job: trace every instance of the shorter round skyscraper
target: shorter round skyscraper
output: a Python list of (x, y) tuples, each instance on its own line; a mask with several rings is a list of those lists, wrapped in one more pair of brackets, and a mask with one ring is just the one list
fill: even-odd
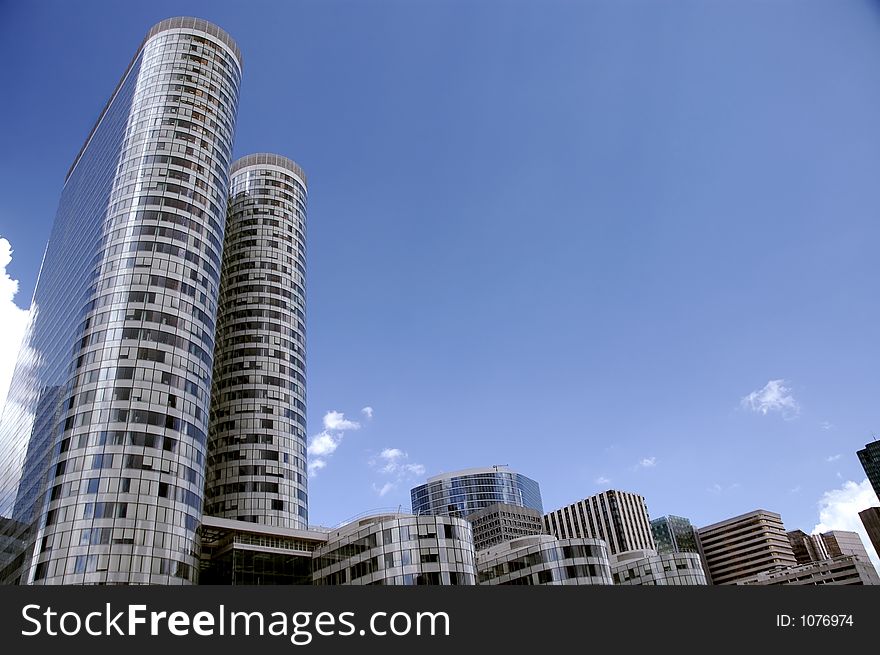
[(206, 514), (274, 526), (303, 529), (308, 526), (306, 456), (305, 331), (305, 231), (307, 191), (305, 174), (296, 163), (279, 155), (263, 153), (245, 156), (231, 165), (230, 190), (217, 325), (206, 484)]
[(467, 469), (439, 475), (429, 478), (425, 484), (416, 487), (411, 490), (412, 510), (414, 514), (443, 515), (465, 517), (474, 512), (499, 503), (533, 509), (543, 514), (542, 500), (538, 483), (531, 479), (504, 466)]

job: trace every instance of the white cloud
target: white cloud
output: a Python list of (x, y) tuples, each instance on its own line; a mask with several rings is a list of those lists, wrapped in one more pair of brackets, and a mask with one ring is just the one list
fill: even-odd
[(603, 476), (599, 476), (599, 477), (595, 479), (594, 483), (597, 485), (604, 485), (608, 484), (612, 481), (611, 480)]
[(406, 457), (406, 454), (401, 450), (397, 448), (384, 448), (379, 455), (380, 458), (385, 460), (389, 462), (395, 462), (400, 459)]
[(368, 419), (372, 419), (374, 410), (371, 406), (366, 406), (361, 409), (361, 413)]
[(13, 301), (19, 290), (19, 281), (11, 279), (5, 268), (11, 263), (13, 250), (9, 241), (4, 238), (0, 238), (0, 413), (3, 408), (13, 373), (19, 349), (27, 324), (29, 314), (28, 310), (19, 308)]
[(876, 568), (880, 569), (880, 559), (874, 550), (858, 514), (861, 510), (878, 505), (878, 499), (868, 479), (864, 479), (861, 483), (847, 481), (839, 488), (825, 492), (818, 502), (819, 514), (819, 521), (813, 529), (813, 534), (818, 534), (833, 530), (853, 531), (858, 533)]
[(346, 419), (343, 413), (331, 409), (323, 417), (324, 430), (313, 436), (308, 444), (307, 453), (309, 457), (308, 472), (310, 477), (315, 477), (319, 471), (327, 466), (326, 457), (332, 455), (338, 448), (342, 442), (346, 431), (360, 429), (360, 423)]
[(380, 487), (375, 484), (372, 485), (373, 490), (381, 497), (383, 497), (388, 493), (394, 489), (397, 485), (390, 482), (386, 482), (385, 484)]
[(342, 438), (341, 434), (337, 435), (324, 431), (313, 437), (311, 442), (308, 446), (307, 451), (309, 455), (321, 456), (331, 454), (337, 449), (341, 442)]
[(721, 485), (717, 483), (712, 484), (707, 490), (711, 493), (721, 493), (723, 489)]
[(325, 430), (344, 431), (353, 430), (357, 430), (361, 427), (359, 423), (355, 421), (351, 421), (345, 418), (343, 413), (332, 410), (327, 412), (323, 418), (323, 423)]
[(799, 493), (802, 489), (802, 485), (796, 485), (796, 486), (790, 489), (790, 493), (795, 494)]
[(647, 457), (640, 460), (636, 468), (644, 469), (645, 468), (654, 468), (657, 464), (656, 457)]
[(425, 475), (425, 467), (421, 464), (408, 462), (409, 455), (399, 448), (389, 447), (383, 449), (377, 456), (369, 460), (369, 465), (379, 473), (383, 475), (393, 477), (395, 481), (394, 483), (388, 482), (382, 488), (391, 484), (391, 487), (379, 495), (383, 495), (400, 482), (413, 479)]
[(792, 420), (799, 414), (800, 408), (793, 396), (790, 388), (785, 385), (785, 380), (779, 379), (769, 381), (762, 389), (754, 391), (741, 399), (741, 407), (765, 415), (771, 412), (779, 412), (785, 420)]
[(820, 428), (825, 431), (829, 431), (835, 429), (834, 425), (828, 421), (822, 421), (824, 422), (820, 423)]
[(836, 455), (832, 455), (825, 458), (825, 461), (830, 463), (838, 460), (841, 458), (841, 454), (834, 454)]

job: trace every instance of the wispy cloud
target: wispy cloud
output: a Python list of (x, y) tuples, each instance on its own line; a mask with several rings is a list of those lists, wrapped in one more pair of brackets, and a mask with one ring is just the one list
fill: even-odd
[(371, 406), (366, 406), (361, 409), (361, 412), (365, 417), (368, 420), (372, 419), (374, 410)]
[(376, 458), (371, 459), (370, 464), (382, 474), (395, 475), (415, 476), (424, 475), (426, 469), (422, 464), (412, 463), (408, 461), (409, 457), (407, 453), (397, 448), (384, 448)]
[(395, 488), (396, 484), (390, 482), (386, 482), (385, 484), (380, 487), (374, 483), (372, 485), (373, 490), (381, 497), (383, 497)]
[(779, 412), (785, 420), (792, 420), (798, 416), (800, 408), (785, 381), (781, 379), (769, 381), (762, 389), (753, 391), (741, 399), (741, 407), (765, 415), (771, 412)]
[(5, 269), (11, 263), (13, 251), (10, 242), (4, 238), (0, 238), (0, 414), (3, 408), (13, 373), (21, 341), (25, 331), (29, 315), (28, 310), (19, 308), (14, 301), (19, 289), (19, 282), (11, 278)]
[(594, 483), (597, 485), (605, 485), (611, 483), (610, 479), (603, 476), (599, 476), (599, 477), (595, 479)]
[(820, 428), (825, 431), (829, 431), (835, 429), (835, 425), (828, 421), (824, 421), (820, 423)]
[(323, 418), (324, 429), (312, 437), (307, 447), (308, 461), (308, 473), (310, 477), (315, 477), (319, 471), (327, 466), (327, 458), (333, 454), (341, 444), (346, 432), (360, 429), (361, 425), (357, 422), (346, 419), (342, 412), (331, 410), (326, 413)]
[(800, 485), (796, 485), (796, 486), (790, 489), (789, 492), (793, 494), (797, 494), (798, 493), (802, 490), (802, 486)]
[(817, 503), (819, 511), (819, 521), (813, 529), (813, 534), (818, 534), (833, 530), (853, 531), (858, 533), (876, 568), (880, 569), (880, 559), (874, 550), (858, 514), (861, 511), (877, 504), (877, 497), (868, 479), (864, 479), (861, 483), (846, 480), (840, 488), (830, 490), (825, 492)]
[(656, 457), (652, 456), (643, 458), (639, 461), (635, 468), (638, 469), (643, 469), (652, 468), (656, 467), (657, 463)]
[(825, 461), (830, 463), (833, 462), (837, 461), (841, 458), (841, 454), (834, 454), (836, 455), (832, 455), (825, 458)]
[(392, 478), (380, 486), (374, 483), (373, 488), (381, 497), (397, 487), (399, 483), (425, 475), (425, 467), (421, 464), (409, 462), (409, 454), (398, 448), (389, 447), (384, 449), (377, 455), (371, 458), (368, 463), (378, 474)]

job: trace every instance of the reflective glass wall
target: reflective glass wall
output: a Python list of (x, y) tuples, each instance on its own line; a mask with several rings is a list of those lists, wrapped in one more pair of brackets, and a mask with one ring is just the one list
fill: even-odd
[(182, 584), (196, 581), (198, 556), (196, 534), (201, 519), (214, 339), (231, 152), (241, 73), (241, 55), (231, 38), (219, 28), (196, 18), (163, 20), (150, 31), (76, 159), (66, 181), (35, 293), (31, 316), (0, 427), (0, 509), (3, 533), (2, 582), (47, 584)]

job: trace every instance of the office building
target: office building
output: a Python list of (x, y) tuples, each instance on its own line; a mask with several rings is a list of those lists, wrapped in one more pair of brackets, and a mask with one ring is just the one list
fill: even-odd
[(687, 518), (670, 515), (651, 520), (650, 525), (657, 552), (662, 554), (673, 553), (699, 553), (697, 539), (694, 527)]
[(491, 466), (493, 467), (467, 469), (439, 475), (429, 478), (425, 484), (416, 487), (411, 490), (412, 510), (414, 514), (440, 515), (464, 517), (472, 513), (498, 503), (530, 508), (543, 513), (543, 508), (539, 486), (537, 482), (505, 466)]
[(829, 558), (835, 558), (848, 555), (855, 556), (866, 562), (870, 561), (867, 551), (858, 533), (851, 531), (833, 530), (818, 535), (825, 545)]
[(645, 500), (642, 496), (628, 492), (609, 490), (546, 514), (544, 518), (546, 531), (560, 539), (575, 538), (586, 538), (601, 539), (606, 542), (612, 555), (633, 550), (656, 550)]
[(466, 517), (472, 526), (475, 549), (479, 551), (519, 537), (544, 534), (544, 528), (543, 517), (540, 511), (534, 509), (499, 503), (470, 514)]
[(880, 507), (872, 507), (859, 512), (859, 517), (863, 524), (876, 553), (880, 556)]
[(764, 586), (779, 585), (880, 585), (880, 578), (871, 563), (851, 555), (837, 557), (781, 569), (759, 573), (736, 581), (737, 585), (760, 585)]
[(880, 498), (880, 439), (867, 444), (864, 449), (857, 451), (857, 455), (873, 488), (876, 495)]
[(798, 529), (787, 533), (794, 554), (798, 564), (804, 564), (847, 556), (853, 556), (873, 567), (866, 548), (857, 532), (834, 530), (815, 535), (808, 535)]
[(201, 566), (199, 585), (312, 585), (313, 553), (319, 547), (327, 542), (328, 532), (314, 529), (294, 529), (215, 517), (205, 516), (201, 528)]
[(216, 339), (206, 481), (205, 513), (212, 516), (296, 529), (308, 527), (306, 447), (305, 336), (305, 248), (306, 180), (302, 168), (287, 158), (271, 154), (255, 154), (237, 160), (231, 167), (229, 208), (224, 247)]
[(470, 524), (464, 519), (448, 516), (388, 514), (363, 518), (330, 532), (325, 543), (316, 548), (313, 554), (313, 580), (315, 585), (476, 585), (475, 558)]
[(607, 546), (603, 541), (595, 539), (558, 539), (550, 535), (534, 535), (501, 543), (477, 553), (478, 582), (482, 585), (611, 585), (612, 581)]
[(1, 581), (43, 584), (183, 584), (195, 582), (199, 565), (197, 531), (201, 523), (215, 329), (231, 155), (242, 67), (241, 54), (233, 39), (218, 27), (200, 19), (178, 18), (161, 21), (148, 32), (68, 172), (33, 298), (32, 317), (24, 338), (0, 426), (0, 514), (16, 532), (8, 536), (22, 547), (0, 564)]
[(634, 586), (699, 586), (708, 584), (706, 575), (704, 571), (700, 555), (692, 552), (674, 552), (660, 553), (649, 550), (638, 550), (625, 552), (612, 557), (611, 566), (614, 584)]
[(760, 573), (773, 571), (795, 566), (797, 562), (779, 514), (760, 509), (697, 529), (697, 534), (706, 572), (711, 583), (717, 585), (732, 584)]
[(786, 533), (791, 545), (793, 553), (798, 564), (807, 564), (811, 562), (819, 561), (830, 558), (824, 540), (818, 535), (809, 535), (800, 530), (794, 530)]

